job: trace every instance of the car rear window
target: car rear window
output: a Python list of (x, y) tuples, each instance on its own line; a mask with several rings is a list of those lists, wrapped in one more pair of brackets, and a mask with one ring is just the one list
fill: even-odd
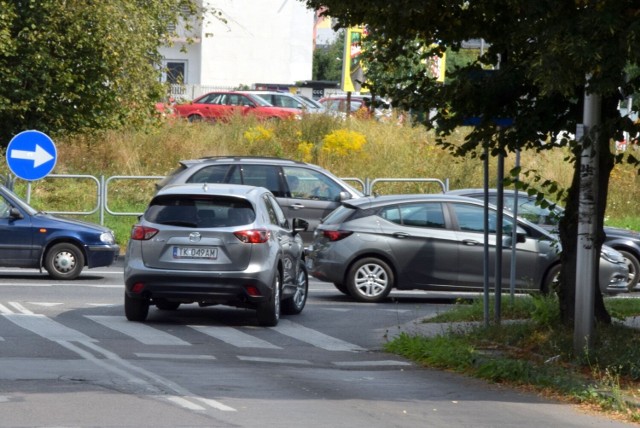
[(343, 205), (333, 211), (326, 217), (322, 221), (323, 224), (329, 224), (333, 225), (342, 223), (348, 220), (355, 215), (356, 211), (360, 211), (352, 207), (348, 207)]
[(250, 224), (255, 220), (256, 214), (250, 202), (241, 198), (192, 195), (164, 195), (153, 199), (150, 205), (144, 214), (144, 220), (157, 224), (196, 228), (229, 227)]

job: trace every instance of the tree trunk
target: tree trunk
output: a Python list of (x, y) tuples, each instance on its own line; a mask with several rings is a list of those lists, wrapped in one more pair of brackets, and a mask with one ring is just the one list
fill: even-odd
[[(561, 320), (566, 327), (573, 327), (575, 319), (576, 271), (578, 216), (580, 181), (580, 163), (581, 146), (573, 149), (574, 159), (574, 172), (566, 203), (564, 215), (560, 222), (559, 232), (562, 248), (562, 267), (560, 275), (560, 286), (558, 291)], [(614, 164), (614, 154), (611, 150), (611, 135), (603, 128), (598, 134), (597, 148), (596, 152), (599, 157), (599, 170), (595, 178), (597, 185), (595, 198), (596, 224), (596, 244), (599, 255), (605, 236), (603, 229), (610, 174)], [(604, 305), (603, 297), (598, 284), (595, 288), (594, 315), (596, 322), (611, 324), (611, 317)], [(617, 99), (603, 99), (602, 110), (603, 123), (617, 115)], [(599, 267), (599, 257), (594, 272), (598, 279)]]

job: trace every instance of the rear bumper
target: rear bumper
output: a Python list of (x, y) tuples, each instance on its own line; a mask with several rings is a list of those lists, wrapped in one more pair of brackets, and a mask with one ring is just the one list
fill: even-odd
[[(145, 268), (138, 269), (125, 264), (125, 291), (130, 298), (162, 299), (184, 303), (197, 303), (204, 305), (224, 304), (238, 306), (252, 306), (268, 299), (272, 293), (273, 278), (276, 273), (271, 271), (253, 272), (236, 272), (170, 271)], [(137, 284), (136, 292), (132, 291)], [(250, 288), (254, 292), (249, 292)]]

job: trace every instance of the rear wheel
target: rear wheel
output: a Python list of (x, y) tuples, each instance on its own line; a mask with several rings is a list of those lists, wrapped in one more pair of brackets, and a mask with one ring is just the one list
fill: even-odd
[(333, 283), (334, 287), (342, 293), (346, 295), (350, 296), (350, 294), (348, 288), (342, 283)]
[(361, 302), (379, 302), (384, 300), (390, 292), (394, 283), (394, 276), (392, 271), (388, 264), (377, 258), (365, 258), (358, 261), (350, 268), (347, 279), (347, 288), (352, 297)]
[(47, 252), (44, 259), (44, 267), (53, 279), (62, 280), (68, 280), (77, 278), (80, 274), (84, 266), (85, 261), (83, 251), (74, 244), (64, 242), (53, 245)]
[(124, 301), (125, 315), (128, 321), (136, 321), (141, 322), (146, 320), (148, 314), (149, 308), (149, 300), (144, 298), (134, 298), (130, 297), (125, 293)]
[(288, 298), (282, 302), (282, 313), (292, 315), (298, 314), (302, 311), (306, 303), (308, 294), (308, 275), (306, 267), (303, 261), (300, 261), (296, 278), (296, 289), (292, 297)]
[(549, 293), (557, 291), (559, 284), (559, 277), (561, 269), (561, 264), (557, 264), (553, 266), (547, 273), (544, 280), (543, 285), (541, 290), (542, 294), (548, 295)]
[(628, 278), (627, 287), (629, 291), (635, 291), (636, 287), (638, 284), (640, 277), (638, 276), (640, 271), (640, 261), (636, 257), (636, 256), (626, 251), (617, 249), (624, 258), (627, 265), (629, 271)]
[(280, 317), (280, 286), (281, 282), (280, 273), (278, 270), (273, 281), (272, 293), (268, 300), (260, 304), (257, 309), (258, 324), (261, 326), (272, 327), (277, 325)]

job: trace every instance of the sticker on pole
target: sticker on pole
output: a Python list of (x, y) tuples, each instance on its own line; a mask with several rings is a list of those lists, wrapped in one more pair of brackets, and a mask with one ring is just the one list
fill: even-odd
[(41, 179), (48, 175), (53, 169), (56, 163), (57, 157), (57, 151), (55, 145), (50, 137), (40, 131), (30, 130), (19, 133), (13, 137), (8, 146), (6, 153), (8, 165), (13, 174), (22, 179), (30, 181)]

